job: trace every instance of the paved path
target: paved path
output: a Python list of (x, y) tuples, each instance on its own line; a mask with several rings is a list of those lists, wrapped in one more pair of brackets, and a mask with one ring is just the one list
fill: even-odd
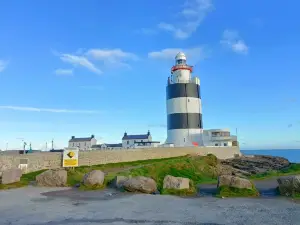
[[(103, 191), (81, 192), (66, 188), (58, 188), (54, 189), (33, 187), (24, 188), (4, 191), (0, 191), (0, 224), (5, 225), (104, 225), (128, 225), (132, 224), (155, 225), (178, 225), (182, 224), (191, 225), (202, 225), (206, 224), (215, 225), (225, 224), (236, 225), (253, 225), (257, 224), (270, 225), (300, 225), (300, 204), (281, 198), (249, 199), (220, 199), (208, 197), (188, 199), (171, 196), (121, 194), (107, 190)], [(43, 192), (49, 192), (42, 195)]]

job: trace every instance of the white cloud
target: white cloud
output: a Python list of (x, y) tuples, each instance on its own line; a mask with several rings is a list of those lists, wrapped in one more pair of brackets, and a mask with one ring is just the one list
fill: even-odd
[(175, 60), (176, 53), (183, 52), (186, 54), (187, 60), (191, 62), (191, 63), (195, 63), (206, 57), (206, 53), (205, 53), (203, 48), (201, 47), (196, 47), (192, 48), (185, 49), (177, 48), (169, 48), (163, 49), (159, 51), (155, 51), (148, 53), (148, 57), (153, 59), (168, 60)]
[(0, 72), (4, 71), (4, 70), (8, 65), (9, 62), (4, 60), (0, 60)]
[(247, 54), (249, 49), (245, 42), (241, 38), (238, 32), (234, 30), (226, 30), (223, 32), (223, 36), (221, 41), (219, 42), (223, 45), (229, 48), (233, 51), (240, 54)]
[(73, 75), (73, 70), (71, 69), (57, 69), (54, 71), (56, 75)]
[(79, 113), (86, 114), (99, 113), (99, 111), (87, 110), (76, 110), (60, 109), (42, 108), (31, 107), (15, 106), (0, 106), (0, 109), (8, 110), (21, 111), (41, 112), (61, 113)]
[(74, 66), (80, 66), (84, 67), (93, 72), (97, 74), (101, 74), (103, 72), (99, 69), (91, 62), (84, 56), (75, 55), (69, 54), (60, 54), (60, 59), (65, 62), (72, 64)]
[(91, 49), (86, 52), (86, 54), (89, 58), (103, 62), (104, 64), (117, 66), (121, 66), (130, 67), (130, 65), (126, 62), (130, 61), (134, 61), (139, 59), (138, 58), (135, 54), (128, 52), (126, 52), (120, 49), (116, 48), (117, 49)]
[(212, 3), (212, 0), (186, 0), (182, 10), (179, 14), (180, 18), (180, 22), (175, 24), (172, 24), (163, 22), (158, 24), (158, 28), (172, 33), (176, 38), (181, 39), (185, 39), (191, 36), (198, 28), (208, 13), (214, 9), (214, 7)]

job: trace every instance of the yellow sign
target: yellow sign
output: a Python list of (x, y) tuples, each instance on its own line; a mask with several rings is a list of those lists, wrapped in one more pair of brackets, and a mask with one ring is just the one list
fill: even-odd
[(78, 165), (78, 155), (79, 151), (78, 148), (65, 148), (63, 154), (63, 167), (77, 167)]

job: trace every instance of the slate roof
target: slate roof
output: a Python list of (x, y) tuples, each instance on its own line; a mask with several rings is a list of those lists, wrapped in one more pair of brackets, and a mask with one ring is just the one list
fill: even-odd
[(90, 141), (93, 139), (90, 137), (86, 138), (73, 138), (68, 141), (70, 142), (81, 142)]
[(141, 139), (148, 139), (149, 135), (147, 134), (141, 134), (139, 135), (129, 135), (123, 136), (122, 140), (126, 140)]

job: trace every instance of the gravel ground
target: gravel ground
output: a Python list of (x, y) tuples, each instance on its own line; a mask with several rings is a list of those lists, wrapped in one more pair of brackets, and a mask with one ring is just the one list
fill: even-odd
[(63, 224), (72, 225), (124, 225), (134, 224), (153, 225), (177, 225), (181, 224), (192, 225), (201, 225), (208, 224), (213, 225), (228, 224), (232, 225), (239, 224), (253, 224), (263, 225), (276, 224), (281, 225), (300, 224), (300, 204), (281, 198), (241, 199), (220, 199), (209, 197), (196, 198), (190, 199), (171, 196), (148, 195), (138, 194), (137, 195), (118, 193), (111, 190), (84, 192), (63, 188), (58, 188), (54, 189), (33, 187), (24, 188), (4, 191), (0, 191), (0, 225), (59, 225)]

